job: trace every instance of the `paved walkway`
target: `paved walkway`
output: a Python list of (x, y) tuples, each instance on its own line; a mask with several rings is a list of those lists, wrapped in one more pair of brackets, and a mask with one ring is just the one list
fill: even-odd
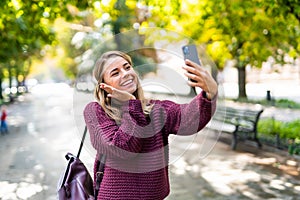
[[(281, 152), (271, 148), (264, 147), (262, 151), (249, 144), (238, 143), (237, 151), (231, 151), (229, 143), (229, 134), (220, 135), (206, 129), (196, 135), (187, 137), (174, 136), (170, 138), (170, 176), (171, 192), (167, 200), (228, 199), (300, 199), (300, 193), (299, 160), (288, 156), (285, 152)], [(26, 199), (35, 200), (56, 200), (56, 188), (59, 177), (66, 165), (64, 157), (66, 152), (76, 153), (80, 142), (81, 130), (78, 130), (74, 119), (72, 92), (67, 90), (62, 93), (52, 95), (49, 91), (43, 96), (37, 96), (29, 95), (12, 105), (8, 106), (9, 114), (10, 133), (0, 137), (0, 200), (9, 200)], [(83, 162), (92, 170), (93, 154), (89, 147), (85, 146), (81, 155)]]
[[(171, 194), (167, 200), (176, 200), (187, 199), (191, 200), (202, 199), (214, 200), (215, 199), (225, 200), (240, 199), (300, 199), (300, 164), (299, 160), (288, 156), (286, 152), (282, 152), (266, 146), (261, 150), (258, 149), (252, 144), (239, 143), (236, 151), (230, 150), (230, 138), (226, 135), (222, 135), (216, 143), (216, 136), (209, 131), (204, 131), (204, 133), (200, 133), (186, 151), (184, 155), (171, 164)], [(175, 141), (173, 146), (183, 145), (185, 138), (180, 138)]]

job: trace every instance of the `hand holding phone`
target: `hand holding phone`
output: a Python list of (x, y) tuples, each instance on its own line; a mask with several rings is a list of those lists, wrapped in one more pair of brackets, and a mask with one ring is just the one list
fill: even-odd
[(195, 45), (187, 45), (182, 47), (184, 58), (189, 60), (191, 61), (185, 61), (186, 66), (182, 66), (187, 72), (184, 74), (191, 79), (196, 78), (194, 79), (198, 81), (189, 80), (192, 81), (188, 83), (192, 88), (194, 90), (194, 94), (196, 94), (195, 90), (195, 86), (200, 88), (204, 91), (207, 98), (209, 99), (213, 99), (217, 93), (218, 89), (218, 86), (216, 82), (211, 75), (205, 68), (201, 67), (202, 66), (198, 56), (197, 49)]
[[(196, 63), (201, 66), (201, 64), (200, 60), (198, 56), (198, 52), (196, 46), (194, 45), (186, 45), (182, 47), (183, 57), (184, 55), (184, 60), (188, 59), (191, 60), (191, 61)], [(191, 80), (192, 82), (196, 82), (197, 81)]]

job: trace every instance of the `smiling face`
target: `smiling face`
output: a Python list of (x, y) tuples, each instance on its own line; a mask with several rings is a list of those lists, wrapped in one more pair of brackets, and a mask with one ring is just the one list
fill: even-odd
[(106, 66), (105, 73), (104, 71), (103, 77), (104, 83), (105, 83), (115, 88), (120, 90), (130, 92), (128, 93), (132, 94), (137, 90), (137, 86), (138, 78), (136, 73), (133, 69), (133, 68), (129, 62), (123, 58), (119, 56), (115, 57), (113, 57), (108, 60)]

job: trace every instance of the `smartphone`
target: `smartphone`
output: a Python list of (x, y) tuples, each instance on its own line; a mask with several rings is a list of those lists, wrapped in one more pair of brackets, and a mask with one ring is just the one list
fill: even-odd
[[(201, 64), (200, 60), (198, 56), (198, 52), (196, 46), (192, 44), (193, 45), (186, 45), (182, 47), (182, 51), (183, 53), (184, 59), (188, 59), (196, 63), (201, 66)], [(193, 81), (192, 79), (191, 81)]]
[(186, 45), (182, 47), (183, 55), (184, 55), (184, 59), (188, 59), (200, 65), (201, 65), (200, 58), (199, 60), (197, 49), (195, 45)]

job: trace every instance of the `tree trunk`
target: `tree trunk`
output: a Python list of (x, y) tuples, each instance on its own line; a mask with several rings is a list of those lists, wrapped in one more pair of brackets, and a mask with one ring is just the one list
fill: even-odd
[(299, 85), (300, 83), (300, 55), (298, 58), (299, 63), (298, 61), (298, 73)]
[(238, 78), (239, 94), (239, 98), (247, 98), (246, 91), (246, 73), (245, 66), (240, 67), (236, 68), (238, 69)]
[(9, 75), (8, 74), (9, 78), (9, 86), (10, 90), (9, 97), (9, 101), (12, 102), (14, 101), (12, 91), (11, 92), (12, 86), (12, 77), (13, 79), (12, 74), (12, 67), (10, 64), (8, 69)]
[(3, 91), (2, 84), (2, 76), (0, 76), (0, 99), (3, 100), (3, 96), (2, 91)]
[(9, 64), (8, 71), (9, 83), (9, 87), (11, 90), (12, 86), (12, 72), (11, 68), (12, 68)]

